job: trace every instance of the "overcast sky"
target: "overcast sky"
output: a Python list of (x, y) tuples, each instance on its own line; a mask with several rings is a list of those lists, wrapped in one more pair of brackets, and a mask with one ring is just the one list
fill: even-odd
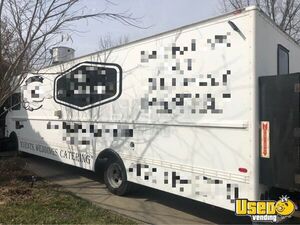
[(83, 0), (82, 3), (87, 8), (88, 12), (94, 12), (106, 9), (106, 12), (125, 12), (132, 13), (132, 17), (140, 18), (141, 23), (137, 24), (141, 26), (152, 26), (147, 29), (141, 29), (122, 24), (118, 22), (104, 19), (101, 21), (92, 20), (75, 22), (76, 30), (82, 31), (72, 35), (72, 41), (63, 44), (65, 45), (74, 48), (76, 57), (90, 53), (99, 50), (99, 39), (101, 36), (110, 35), (113, 39), (117, 39), (121, 36), (128, 36), (130, 41), (153, 35), (159, 33), (208, 18), (218, 15), (220, 7), (219, 0), (109, 0), (115, 4), (110, 4), (102, 0)]

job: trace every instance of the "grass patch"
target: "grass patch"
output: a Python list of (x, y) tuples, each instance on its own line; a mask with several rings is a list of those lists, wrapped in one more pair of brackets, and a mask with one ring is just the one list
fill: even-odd
[(15, 157), (7, 159), (0, 158), (0, 223), (9, 224), (88, 224), (136, 224), (136, 222), (96, 206), (89, 202), (78, 197), (71, 193), (66, 191), (59, 186), (48, 183), (46, 180), (34, 177), (36, 181), (32, 183), (32, 178), (33, 174), (25, 169), (25, 162), (21, 158)]

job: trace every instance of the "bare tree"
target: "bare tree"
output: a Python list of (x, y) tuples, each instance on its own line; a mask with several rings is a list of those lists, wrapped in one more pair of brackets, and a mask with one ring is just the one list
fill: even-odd
[(222, 9), (225, 11), (240, 9), (252, 5), (256, 5), (262, 9), (279, 27), (293, 38), (300, 44), (300, 0), (221, 0)]
[(102, 36), (99, 39), (99, 48), (98, 48), (100, 51), (115, 47), (120, 45), (125, 44), (129, 42), (129, 37), (125, 35), (123, 36), (118, 37), (117, 39), (113, 39), (111, 35), (110, 34), (106, 34), (108, 35)]
[(94, 13), (87, 13), (87, 7), (80, 7), (81, 0), (0, 0), (0, 106), (4, 103), (7, 98), (19, 87), (26, 77), (26, 74), (30, 71), (40, 69), (45, 63), (46, 56), (50, 48), (62, 41), (59, 37), (75, 31), (74, 22), (84, 19), (93, 18), (98, 20), (111, 19), (116, 20), (122, 23), (129, 25), (137, 26), (137, 20), (127, 13), (110, 13), (105, 10)]
[(107, 34), (107, 35), (99, 37), (98, 50), (102, 51), (102, 54), (98, 54), (98, 60), (102, 62), (107, 62), (112, 52), (112, 48), (120, 45), (125, 44), (129, 42), (129, 40), (128, 36), (124, 35), (125, 36), (121, 36), (117, 39), (114, 39), (110, 36), (112, 35)]

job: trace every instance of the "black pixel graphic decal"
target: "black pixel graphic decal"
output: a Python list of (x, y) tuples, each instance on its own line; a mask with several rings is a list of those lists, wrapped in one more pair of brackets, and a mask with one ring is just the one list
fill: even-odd
[[(222, 99), (231, 98), (231, 94), (226, 92), (220, 96), (216, 96), (211, 93), (173, 93), (169, 91), (172, 87), (202, 87), (200, 86), (219, 87), (217, 86), (227, 87), (228, 81), (231, 72), (232, 71), (228, 70), (223, 73), (221, 77), (216, 75), (208, 74), (206, 76), (200, 75), (198, 79), (197, 77), (191, 78), (184, 78), (180, 77), (172, 78), (148, 78), (149, 93), (144, 96), (141, 100), (141, 107), (144, 111), (148, 112), (150, 108), (155, 108), (156, 113), (165, 114), (171, 114), (177, 111), (180, 113), (205, 114), (209, 112), (213, 114), (220, 113), (224, 111), (216, 106), (217, 97)], [(158, 93), (164, 91), (166, 97), (162, 98), (155, 95), (155, 92)]]
[[(209, 114), (219, 114), (223, 113), (223, 106), (224, 100), (231, 99), (230, 86), (230, 80), (231, 70), (229, 69), (216, 73), (200, 74), (194, 69), (199, 48), (196, 39), (191, 39), (189, 45), (181, 46), (173, 43), (158, 50), (141, 50), (141, 62), (157, 69), (157, 74), (152, 74), (147, 78), (148, 86), (148, 92), (141, 97), (141, 108), (145, 113), (154, 112), (158, 114)], [(214, 50), (215, 44), (226, 44), (227, 48), (231, 46), (229, 41), (230, 31), (225, 35), (215, 35), (214, 40), (208, 39), (208, 43), (213, 46), (212, 50)]]
[(49, 121), (47, 124), (47, 129), (64, 130), (62, 140), (66, 142), (71, 145), (84, 145), (86, 146), (91, 145), (91, 140), (102, 137), (115, 139), (116, 138), (122, 138), (133, 137), (133, 129), (128, 125), (122, 125), (106, 126), (102, 124), (85, 123), (67, 122), (54, 122)]
[(184, 192), (184, 189), (183, 184), (191, 184), (191, 180), (187, 179), (182, 179), (179, 174), (174, 171), (172, 173), (172, 188), (176, 188), (176, 185), (180, 184), (179, 185), (181, 186), (179, 190), (181, 191), (179, 192)]
[(52, 98), (52, 93), (51, 96), (47, 96), (48, 92), (50, 92), (50, 90), (45, 90), (47, 89), (44, 85), (44, 79), (43, 77), (39, 75), (28, 77), (24, 84), (21, 88), (22, 92), (22, 102), (23, 108), (29, 111), (33, 111), (38, 110), (43, 107), (43, 103), (46, 97), (47, 98)]
[[(179, 192), (187, 192), (186, 189), (191, 190), (196, 196), (207, 197), (210, 195), (213, 195), (216, 190), (221, 191), (225, 191), (227, 194), (223, 197), (231, 202), (229, 203), (234, 203), (235, 199), (239, 198), (239, 185), (234, 183), (228, 183), (224, 180), (218, 179), (214, 179), (205, 175), (195, 174), (190, 176), (189, 180), (183, 176), (178, 171), (170, 170), (163, 169), (163, 177), (159, 176), (157, 178), (158, 172), (158, 168), (151, 166), (147, 164), (137, 163), (131, 163), (128, 169), (128, 173), (134, 177), (137, 177), (145, 181), (148, 181), (155, 185), (166, 185)], [(191, 185), (194, 188), (190, 188)], [(211, 187), (208, 190), (207, 187)]]
[(153, 51), (150, 53), (146, 51), (141, 51), (141, 62), (149, 62), (150, 59), (156, 59), (157, 57), (157, 52), (155, 51)]
[(146, 164), (142, 164), (138, 163), (136, 164), (131, 164), (129, 168), (128, 167), (128, 172), (133, 174), (133, 173), (138, 177), (139, 177), (144, 180), (150, 181), (150, 179), (152, 183), (155, 184), (157, 183), (156, 172), (157, 174), (157, 168), (155, 167), (150, 168), (150, 166)]
[(227, 194), (226, 198), (232, 203), (233, 203), (236, 201), (234, 200), (239, 198), (239, 188), (237, 184), (233, 184), (229, 183), (226, 186)]
[(206, 176), (203, 176), (203, 180), (205, 180), (207, 184), (223, 184), (223, 181), (218, 179), (213, 179)]
[(104, 63), (89, 62), (85, 62), (77, 65), (62, 74), (55, 79), (55, 86), (54, 91), (55, 101), (60, 104), (79, 110), (84, 110), (104, 104), (115, 100), (120, 97), (122, 89), (122, 70), (120, 66), (116, 64)]
[(229, 38), (231, 34), (230, 32), (226, 32), (228, 33), (225, 35), (215, 35), (214, 40), (210, 39), (207, 39), (207, 44), (210, 45), (211, 49), (211, 50), (215, 50), (216, 46), (220, 44), (225, 44), (226, 47), (231, 47), (231, 43), (229, 39)]

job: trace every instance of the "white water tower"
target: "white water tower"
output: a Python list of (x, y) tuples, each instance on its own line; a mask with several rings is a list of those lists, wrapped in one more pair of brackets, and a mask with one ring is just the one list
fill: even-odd
[(56, 64), (68, 61), (73, 59), (75, 55), (75, 50), (71, 48), (62, 46), (58, 46), (60, 47), (55, 47), (50, 50), (50, 52), (52, 56), (52, 64)]

